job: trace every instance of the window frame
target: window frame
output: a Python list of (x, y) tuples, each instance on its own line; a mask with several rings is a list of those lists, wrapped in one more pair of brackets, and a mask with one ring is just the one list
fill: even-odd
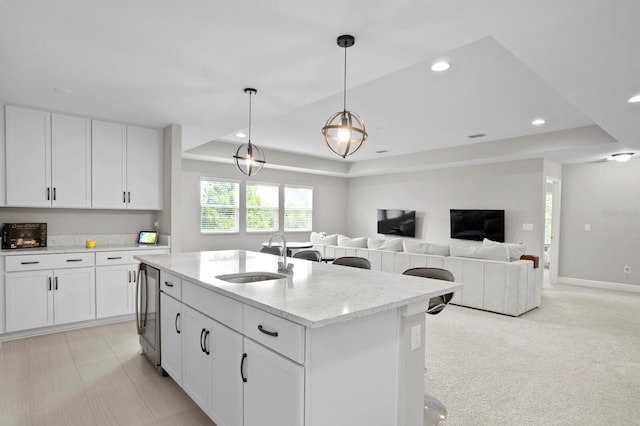
[[(242, 206), (240, 202), (242, 191), (242, 181), (235, 179), (221, 178), (201, 176), (199, 180), (200, 184), (199, 188), (200, 204), (200, 217), (199, 221), (200, 233), (202, 235), (225, 235), (240, 234), (240, 215)], [(225, 183), (234, 184), (236, 189), (235, 206), (226, 206), (227, 207), (233, 207), (235, 210), (235, 225), (234, 230), (206, 230), (201, 226), (203, 225), (202, 218), (203, 208), (208, 206), (203, 205), (202, 192), (202, 182)], [(224, 205), (220, 205), (220, 207), (226, 207)]]
[[(287, 184), (283, 184), (283, 231), (291, 233), (300, 232), (311, 232), (313, 228), (314, 197), (315, 189), (313, 186), (305, 185)], [(308, 219), (309, 217), (308, 224), (307, 222), (308, 227), (304, 229), (287, 229), (286, 217), (287, 209), (288, 211), (286, 198), (287, 188), (306, 189), (311, 191), (311, 206), (307, 209), (309, 212)]]
[[(281, 199), (280, 195), (282, 184), (269, 182), (257, 181), (244, 181), (244, 220), (245, 218), (244, 229), (246, 234), (269, 234), (279, 232), (280, 228), (280, 213)], [(248, 219), (248, 213), (250, 208), (255, 208), (255, 206), (249, 206), (247, 201), (248, 192), (248, 188), (250, 185), (255, 186), (271, 186), (277, 188), (276, 194), (275, 221), (275, 226), (273, 229), (263, 230), (249, 230), (248, 227), (249, 220)]]

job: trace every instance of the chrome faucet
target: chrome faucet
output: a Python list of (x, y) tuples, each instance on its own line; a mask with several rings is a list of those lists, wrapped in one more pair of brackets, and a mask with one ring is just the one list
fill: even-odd
[(272, 235), (269, 239), (268, 244), (270, 248), (274, 237), (280, 237), (283, 242), (282, 252), (283, 260), (278, 262), (278, 272), (283, 273), (292, 274), (293, 272), (292, 270), (294, 266), (293, 264), (287, 264), (287, 248), (286, 239), (284, 233), (279, 232)]

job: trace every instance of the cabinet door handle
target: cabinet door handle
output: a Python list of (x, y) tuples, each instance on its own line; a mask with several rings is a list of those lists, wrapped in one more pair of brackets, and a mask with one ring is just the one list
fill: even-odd
[(66, 262), (80, 262), (84, 259), (67, 259)]
[(130, 283), (132, 282), (131, 275), (131, 271), (128, 271), (128, 282)]
[(56, 189), (54, 186), (53, 191), (53, 199), (55, 202), (56, 198)]
[(123, 203), (126, 203), (126, 192), (123, 191)]
[(242, 380), (245, 384), (247, 382), (247, 378), (244, 375), (244, 363), (247, 357), (247, 353), (243, 353), (240, 366), (240, 371)]
[(172, 287), (175, 286), (171, 283), (167, 281), (165, 281), (165, 285), (168, 287)]
[(50, 201), (50, 187), (47, 187), (47, 200)]
[(200, 340), (200, 347), (202, 352), (205, 352), (204, 344), (203, 342), (203, 338), (205, 331), (204, 327), (201, 331)]
[(120, 256), (116, 256), (114, 257), (108, 257), (107, 260), (118, 260), (123, 258)]
[(27, 261), (25, 262), (21, 262), (22, 265), (26, 265), (37, 264), (41, 263), (38, 261)]
[(258, 325), (258, 330), (263, 333), (270, 336), (274, 337), (278, 337), (278, 332), (272, 332), (265, 329), (264, 329), (262, 325)]
[(175, 319), (174, 324), (177, 334), (180, 334), (181, 332), (181, 331), (178, 327), (178, 321), (180, 317), (181, 314), (179, 313), (177, 313)]
[(210, 332), (208, 329), (205, 333), (204, 338), (204, 345), (205, 353), (206, 355), (210, 355), (210, 350), (207, 344), (207, 341), (210, 334)]
[(52, 278), (50, 277), (48, 277), (48, 290), (51, 291), (52, 289)]
[(128, 199), (127, 202), (130, 203), (131, 203), (131, 197), (130, 192), (127, 192)]
[(55, 280), (55, 289), (57, 292), (58, 288), (58, 277), (56, 276), (54, 280)]

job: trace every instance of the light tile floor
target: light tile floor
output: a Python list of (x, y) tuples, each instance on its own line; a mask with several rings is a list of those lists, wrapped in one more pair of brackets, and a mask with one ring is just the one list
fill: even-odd
[(134, 322), (130, 321), (4, 342), (0, 343), (0, 425), (76, 425), (80, 426), (101, 425), (177, 425), (215, 425), (194, 403), (171, 378), (161, 376), (140, 353)]

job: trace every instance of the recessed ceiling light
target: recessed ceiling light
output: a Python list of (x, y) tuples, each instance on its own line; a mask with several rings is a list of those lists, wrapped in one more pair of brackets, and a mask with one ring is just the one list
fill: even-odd
[(543, 119), (539, 118), (532, 121), (531, 124), (537, 126), (545, 124), (547, 122)]
[(625, 162), (629, 160), (634, 154), (635, 153), (626, 152), (628, 153), (620, 153), (614, 154), (607, 158), (607, 160), (614, 160), (618, 162)]
[(439, 61), (432, 65), (431, 69), (434, 71), (439, 72), (447, 70), (450, 68), (450, 64), (447, 62), (443, 61)]
[(245, 138), (247, 135), (244, 133), (240, 132), (235, 135), (235, 136), (239, 138)]
[(640, 102), (640, 95), (637, 95), (632, 97), (627, 101), (630, 103), (636, 103)]
[(61, 87), (57, 87), (53, 89), (59, 93), (66, 94), (70, 94), (74, 93), (70, 89)]

